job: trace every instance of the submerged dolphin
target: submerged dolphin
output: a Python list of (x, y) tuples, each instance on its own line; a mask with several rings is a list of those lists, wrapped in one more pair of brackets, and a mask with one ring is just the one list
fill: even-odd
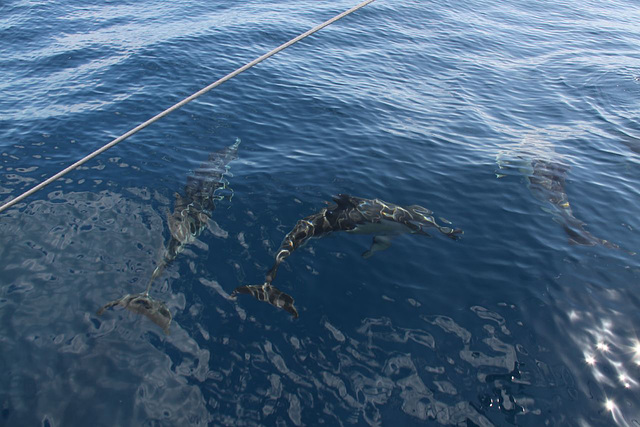
[(188, 177), (183, 196), (176, 192), (173, 212), (168, 217), (168, 225), (171, 236), (164, 253), (163, 258), (152, 274), (150, 282), (155, 280), (188, 244), (194, 242), (204, 229), (210, 228), (215, 235), (221, 231), (211, 219), (211, 215), (215, 208), (215, 202), (225, 198), (216, 192), (219, 190), (228, 189), (228, 182), (225, 177), (229, 175), (229, 163), (237, 158), (237, 152), (241, 139), (236, 139), (235, 143), (217, 152), (211, 153), (207, 161), (194, 171), (193, 175)]
[[(585, 223), (574, 217), (565, 188), (566, 175), (570, 168), (560, 162), (549, 159), (517, 155), (512, 159), (506, 159), (504, 155), (498, 155), (497, 162), (501, 170), (515, 166), (527, 178), (529, 190), (535, 198), (547, 205), (542, 209), (551, 214), (556, 222), (560, 224), (568, 237), (570, 244), (589, 246), (602, 245), (608, 248), (621, 249), (618, 245), (607, 240), (596, 237), (584, 228)], [(504, 174), (498, 174), (500, 179)], [(633, 255), (633, 252), (625, 251)]]
[(463, 230), (438, 225), (429, 209), (416, 205), (404, 207), (376, 199), (367, 199), (341, 194), (333, 198), (335, 204), (331, 204), (317, 213), (299, 220), (293, 229), (285, 237), (276, 255), (274, 264), (267, 274), (263, 285), (247, 285), (236, 288), (230, 296), (234, 297), (238, 294), (249, 294), (261, 301), (267, 302), (290, 313), (293, 317), (298, 317), (293, 298), (270, 284), (275, 278), (279, 266), (292, 252), (306, 243), (309, 239), (322, 237), (336, 231), (344, 231), (352, 233), (375, 234), (370, 249), (361, 254), (366, 258), (389, 247), (393, 236), (404, 233), (418, 234), (431, 237), (423, 228), (433, 227), (451, 239), (458, 239)]
[(144, 315), (156, 324), (162, 328), (166, 335), (169, 333), (169, 326), (172, 320), (172, 315), (164, 303), (154, 299), (148, 294), (149, 290), (139, 294), (128, 294), (119, 299), (109, 302), (97, 311), (97, 315), (102, 315), (106, 309), (119, 305), (135, 313)]
[(109, 302), (96, 313), (100, 315), (108, 308), (119, 305), (133, 312), (144, 315), (161, 327), (167, 333), (172, 319), (171, 314), (164, 303), (150, 297), (149, 292), (154, 280), (158, 277), (186, 246), (196, 240), (205, 228), (210, 227), (216, 233), (220, 231), (211, 219), (211, 215), (215, 208), (215, 202), (225, 197), (217, 192), (228, 188), (226, 178), (229, 174), (228, 164), (237, 157), (238, 148), (241, 141), (237, 138), (235, 143), (216, 152), (211, 153), (207, 161), (194, 171), (193, 175), (188, 177), (183, 195), (175, 193), (174, 211), (168, 215), (168, 225), (171, 237), (164, 251), (162, 259), (153, 272), (144, 292), (137, 294), (128, 294), (119, 299)]

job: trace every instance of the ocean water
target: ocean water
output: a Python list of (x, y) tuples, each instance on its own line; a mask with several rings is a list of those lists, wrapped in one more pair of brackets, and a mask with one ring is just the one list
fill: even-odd
[[(640, 140), (640, 4), (635, 0), (568, 2), (376, 1), (242, 74), (144, 130), (0, 215), (0, 426), (237, 425), (640, 425), (640, 257)], [(71, 2), (4, 0), (0, 8), (0, 201), (7, 201), (176, 102), (284, 42), (356, 4), (350, 1), (176, 1), (78, 0)], [(298, 220), (316, 212), (339, 193), (428, 208), (465, 231), (461, 240), (415, 235), (399, 235), (388, 250), (364, 259), (372, 237), (339, 233), (312, 241), (285, 260), (273, 285), (295, 297), (299, 319), (249, 296), (229, 297), (236, 286), (262, 283), (282, 239)], [(212, 217), (223, 231), (205, 231), (184, 250), (152, 286), (150, 296), (165, 303), (173, 317), (168, 336), (147, 318), (116, 306), (98, 317), (98, 308), (122, 295), (143, 292), (169, 238), (167, 217), (188, 179), (209, 156), (238, 139), (243, 140), (227, 177), (234, 196), (219, 200)]]

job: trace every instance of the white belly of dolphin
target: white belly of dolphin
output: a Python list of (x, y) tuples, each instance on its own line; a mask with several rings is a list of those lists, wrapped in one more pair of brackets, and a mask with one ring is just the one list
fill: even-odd
[(411, 229), (410, 229), (403, 224), (393, 221), (387, 220), (383, 220), (379, 223), (371, 223), (361, 224), (357, 226), (354, 230), (350, 230), (349, 233), (360, 234), (391, 235), (396, 235), (406, 233), (411, 233)]

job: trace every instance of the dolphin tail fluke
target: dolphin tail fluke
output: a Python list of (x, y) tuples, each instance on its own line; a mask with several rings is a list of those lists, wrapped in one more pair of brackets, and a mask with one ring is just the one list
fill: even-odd
[(245, 285), (238, 287), (232, 292), (231, 297), (235, 298), (237, 294), (246, 294), (251, 295), (260, 301), (266, 302), (276, 307), (284, 310), (291, 314), (295, 319), (299, 316), (298, 312), (294, 306), (294, 299), (289, 295), (285, 293), (268, 283), (264, 283), (263, 285)]

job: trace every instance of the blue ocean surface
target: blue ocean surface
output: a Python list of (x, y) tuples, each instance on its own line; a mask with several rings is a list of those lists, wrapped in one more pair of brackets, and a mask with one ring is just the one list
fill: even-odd
[[(0, 214), (0, 426), (362, 425), (574, 426), (640, 425), (640, 296), (640, 139), (640, 3), (636, 0), (563, 2), (545, 1), (376, 1), (243, 73), (164, 118)], [(6, 202), (189, 95), (301, 33), (357, 4), (352, 1), (241, 1), (75, 0), (71, 2), (4, 0), (0, 3), (0, 202)], [(263, 283), (282, 241), (298, 220), (321, 211), (338, 193), (430, 209), (437, 224), (465, 231), (456, 242), (431, 227), (432, 238), (409, 233), (394, 237), (391, 247), (364, 258), (373, 236), (339, 232), (309, 242), (285, 259), (272, 285), (294, 297), (299, 318), (247, 295), (230, 296), (237, 286)], [(117, 305), (98, 315), (99, 308), (128, 294), (143, 293), (170, 242), (169, 216), (210, 154), (230, 146), (238, 138), (242, 141), (225, 177), (229, 187), (216, 198), (210, 226), (186, 245), (151, 286), (149, 298), (166, 306), (172, 317), (167, 334), (149, 318)]]

